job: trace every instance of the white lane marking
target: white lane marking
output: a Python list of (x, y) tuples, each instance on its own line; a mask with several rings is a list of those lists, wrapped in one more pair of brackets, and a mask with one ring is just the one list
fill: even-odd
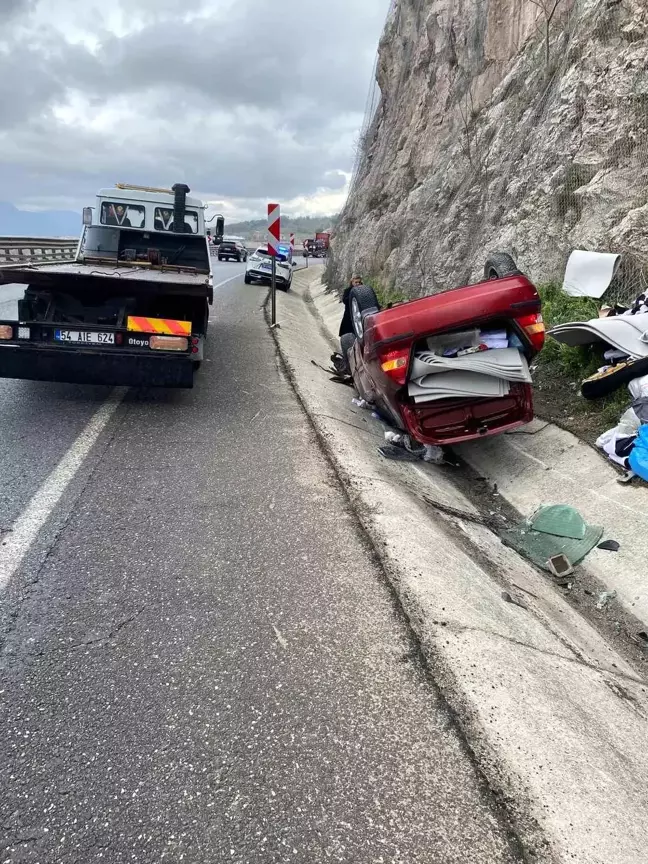
[(240, 278), (246, 271), (241, 271), (241, 272), (219, 283), (213, 287), (214, 292), (217, 289), (230, 282)]
[(61, 499), (64, 493), (101, 433), (123, 400), (128, 388), (120, 387), (113, 390), (108, 398), (97, 410), (84, 429), (30, 501), (0, 545), (0, 591), (4, 590), (17, 571), (40, 531)]

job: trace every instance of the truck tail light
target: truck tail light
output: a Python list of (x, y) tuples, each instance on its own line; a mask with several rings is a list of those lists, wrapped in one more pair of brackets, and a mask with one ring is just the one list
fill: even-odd
[(9, 340), (13, 339), (13, 327), (10, 325), (0, 325), (0, 340)]
[(382, 370), (390, 379), (401, 386), (405, 384), (409, 359), (409, 348), (401, 349), (384, 352), (379, 354), (379, 358)]
[(149, 343), (150, 349), (173, 351), (186, 351), (188, 348), (188, 339), (184, 337), (178, 337), (162, 335), (154, 335), (150, 337)]
[(542, 314), (537, 313), (529, 315), (523, 316), (516, 319), (518, 323), (526, 333), (533, 347), (537, 352), (541, 351), (544, 345), (546, 329), (543, 319)]

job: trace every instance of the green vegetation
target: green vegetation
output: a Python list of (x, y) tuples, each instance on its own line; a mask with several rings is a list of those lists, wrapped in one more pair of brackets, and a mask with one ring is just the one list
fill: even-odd
[(410, 299), (402, 292), (395, 288), (393, 284), (386, 283), (378, 277), (370, 276), (363, 276), (363, 282), (373, 288), (379, 301), (381, 308), (385, 308), (392, 304), (398, 303)]
[[(543, 316), (548, 330), (555, 325), (576, 321), (585, 321), (598, 317), (599, 309), (597, 302), (589, 298), (574, 298), (564, 293), (561, 286), (555, 283), (547, 283), (537, 286), (542, 300)], [(591, 346), (573, 347), (556, 342), (549, 337), (541, 356), (542, 363), (550, 362), (558, 366), (563, 373), (571, 379), (578, 378), (582, 380), (593, 374), (602, 364), (602, 354)]]
[[(585, 412), (598, 414), (600, 421), (597, 425), (600, 432), (617, 424), (619, 417), (632, 401), (627, 388), (623, 387), (603, 399), (586, 401), (577, 395), (581, 382), (593, 374), (606, 362), (603, 356), (605, 348), (601, 345), (592, 345), (572, 347), (559, 343), (548, 336), (543, 352), (539, 356), (536, 377), (541, 388), (550, 381), (552, 386), (563, 384), (566, 401), (573, 412)], [(548, 330), (554, 325), (575, 321), (585, 321), (598, 317), (600, 304), (591, 298), (574, 298), (564, 293), (561, 286), (555, 283), (546, 283), (538, 286), (543, 305), (543, 316)]]

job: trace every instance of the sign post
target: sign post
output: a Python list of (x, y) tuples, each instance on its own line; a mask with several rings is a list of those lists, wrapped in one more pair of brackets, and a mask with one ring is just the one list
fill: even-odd
[(268, 203), (268, 227), (267, 231), (268, 251), (272, 258), (271, 293), (271, 327), (277, 327), (276, 314), (276, 262), (279, 251), (279, 245), (281, 233), (280, 205), (275, 203)]

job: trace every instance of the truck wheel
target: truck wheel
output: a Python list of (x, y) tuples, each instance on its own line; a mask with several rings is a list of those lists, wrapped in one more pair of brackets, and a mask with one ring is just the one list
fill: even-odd
[(366, 315), (378, 312), (380, 308), (379, 302), (373, 289), (370, 286), (363, 285), (354, 287), (351, 291), (349, 299), (352, 323), (355, 335), (362, 345), (364, 337), (364, 323)]
[(514, 259), (508, 253), (500, 252), (496, 252), (489, 255), (485, 264), (484, 275), (486, 280), (493, 280), (513, 276), (522, 275)]

